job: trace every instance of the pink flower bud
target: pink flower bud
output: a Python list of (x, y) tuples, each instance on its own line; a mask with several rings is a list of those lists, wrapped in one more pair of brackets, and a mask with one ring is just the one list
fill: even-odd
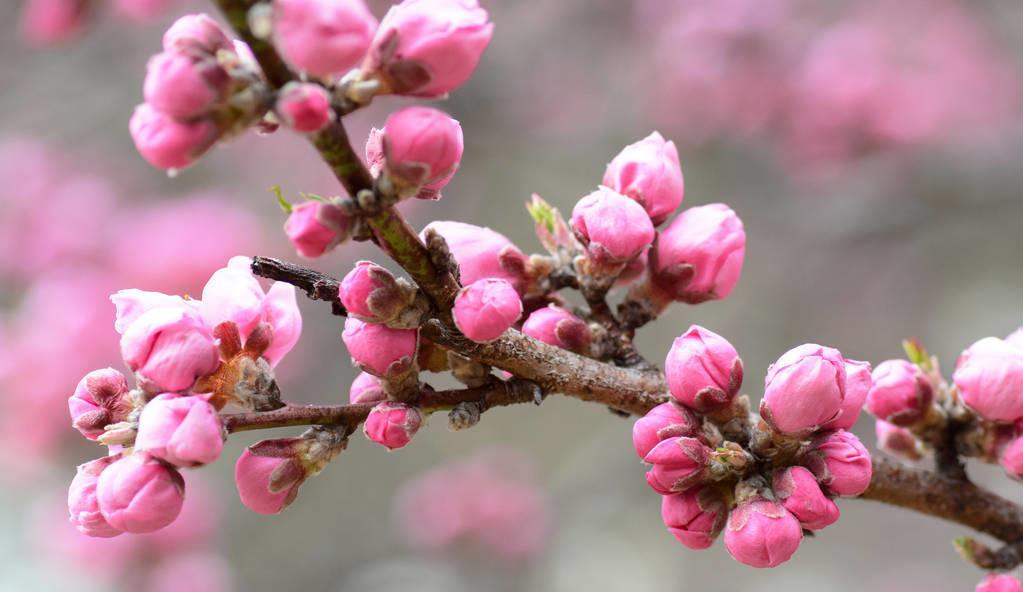
[(77, 468), (77, 473), (71, 483), (68, 494), (68, 505), (71, 522), (79, 532), (92, 537), (109, 538), (121, 534), (121, 530), (110, 525), (104, 517), (100, 510), (96, 491), (97, 483), (102, 472), (111, 464), (116, 461), (117, 457), (103, 457), (81, 465)]
[(672, 535), (687, 548), (696, 550), (705, 549), (711, 546), (723, 527), (728, 512), (721, 498), (711, 488), (695, 487), (683, 493), (662, 496), (661, 518)]
[(284, 231), (300, 256), (311, 258), (319, 257), (348, 239), (351, 229), (351, 221), (341, 208), (334, 204), (311, 200), (294, 206), (284, 226)]
[(635, 450), (640, 458), (645, 458), (656, 445), (667, 438), (682, 436), (695, 436), (701, 428), (701, 422), (692, 412), (685, 408), (672, 403), (668, 402), (659, 405), (650, 410), (646, 415), (635, 422), (632, 433)]
[(144, 96), (146, 101), (153, 109), (171, 117), (184, 119), (197, 117), (206, 114), (222, 97), (230, 85), (230, 77), (213, 56), (198, 56), (172, 51), (153, 55), (148, 62), (144, 86)]
[(590, 329), (586, 323), (567, 310), (557, 306), (552, 305), (533, 311), (522, 325), (522, 333), (545, 343), (573, 351), (582, 351), (589, 346), (592, 336)]
[(331, 106), (329, 95), (322, 85), (311, 83), (290, 82), (279, 91), (275, 107), (275, 111), (284, 124), (298, 132), (311, 133), (319, 131), (329, 124), (334, 116)]
[(407, 303), (403, 293), (393, 275), (386, 269), (370, 261), (358, 261), (355, 266), (342, 280), (339, 286), (339, 299), (348, 311), (363, 320), (370, 322), (383, 323), (395, 317)]
[(233, 44), (222, 27), (208, 15), (200, 13), (186, 15), (179, 18), (170, 26), (164, 34), (162, 42), (164, 50), (168, 52), (179, 52), (197, 54), (215, 55), (218, 50), (233, 51)]
[(645, 210), (636, 202), (606, 187), (601, 187), (580, 200), (573, 209), (570, 222), (576, 236), (586, 249), (588, 258), (599, 265), (603, 263), (618, 264), (625, 263), (633, 259), (652, 243), (655, 236), (655, 230)]
[(872, 464), (870, 454), (857, 437), (850, 432), (842, 430), (821, 435), (812, 442), (810, 451), (803, 456), (802, 463), (813, 472), (820, 484), (824, 486), (833, 494), (841, 496), (858, 496), (866, 490), (870, 483), (872, 475)]
[(469, 285), (481, 279), (487, 278), (506, 279), (522, 294), (524, 286), (523, 271), (527, 257), (506, 237), (488, 228), (454, 221), (436, 221), (431, 223), (423, 230), (423, 237), (430, 229), (442, 236), (459, 266), (461, 285)]
[(369, 403), (374, 403), (382, 401), (386, 399), (386, 393), (379, 378), (370, 374), (362, 371), (353, 381), (350, 387), (349, 396), (349, 400), (351, 404)]
[(986, 419), (994, 421), (1012, 422), (1023, 417), (1023, 364), (1023, 350), (997, 338), (989, 337), (976, 342), (963, 352), (959, 359), (953, 376), (953, 380), (964, 403)]
[(858, 419), (872, 384), (871, 369), (869, 362), (846, 360), (846, 389), (840, 413), (836, 418), (822, 426), (828, 430), (844, 429), (851, 429)]
[(608, 164), (602, 184), (638, 202), (646, 211), (654, 225), (662, 224), (681, 204), (684, 196), (684, 180), (677, 150), (673, 142), (667, 141), (656, 131), (642, 140), (627, 146)]
[(734, 347), (724, 337), (697, 325), (693, 325), (682, 335), (675, 339), (665, 362), (665, 375), (672, 395), (679, 403), (703, 413), (729, 405), (741, 386), (743, 377), (743, 365)]
[(804, 467), (793, 466), (775, 473), (773, 480), (773, 489), (778, 499), (787, 510), (798, 519), (804, 529), (815, 531), (823, 529), (837, 521), (840, 515), (838, 507), (832, 500), (825, 496), (812, 473)]
[(88, 10), (88, 3), (84, 0), (28, 0), (23, 7), (20, 17), (19, 28), (22, 38), (30, 43), (38, 45), (47, 45), (54, 44), (67, 40), (80, 32), (84, 25)]
[(455, 323), (465, 336), (474, 341), (483, 343), (497, 339), (521, 317), (523, 308), (519, 294), (509, 282), (499, 279), (483, 279), (463, 288), (456, 297), (453, 309)]
[(1000, 455), (999, 462), (1008, 474), (1013, 477), (1019, 479), (1023, 479), (1023, 435), (1011, 440)]
[(917, 422), (925, 415), (933, 400), (933, 388), (929, 380), (917, 365), (905, 360), (895, 359), (882, 362), (872, 373), (873, 384), (866, 401), (866, 407), (874, 416), (899, 426), (908, 426)]
[(208, 120), (200, 120), (189, 122), (178, 121), (166, 114), (157, 111), (150, 105), (144, 103), (136, 107), (129, 123), (129, 130), (137, 150), (151, 165), (161, 169), (179, 169), (187, 167), (212, 146), (219, 134), (215, 124)]
[(377, 22), (362, 0), (274, 0), (273, 21), (274, 42), (286, 60), (296, 68), (317, 76), (325, 77), (342, 74), (354, 67), (363, 59), (373, 37)]
[(382, 325), (365, 322), (351, 316), (346, 319), (342, 337), (352, 357), (353, 361), (366, 371), (381, 376), (409, 367), (415, 360), (419, 332), (413, 329), (393, 329)]
[(169, 308), (197, 310), (198, 302), (190, 300), (187, 301), (179, 296), (169, 295), (163, 293), (146, 291), (135, 289), (120, 290), (109, 297), (115, 308), (115, 320), (114, 327), (118, 334), (123, 334), (131, 324), (143, 314), (155, 308)]
[(914, 434), (906, 428), (896, 426), (885, 421), (878, 419), (875, 424), (875, 430), (877, 441), (877, 447), (881, 450), (911, 460), (920, 460), (922, 456), (919, 444)]
[(654, 282), (678, 301), (697, 303), (713, 299), (724, 299), (731, 293), (740, 276), (744, 258), (746, 238), (742, 222), (730, 208), (723, 204), (711, 204), (685, 210), (662, 231), (652, 251), (651, 262)]
[(297, 496), (299, 488), (308, 476), (308, 472), (301, 461), (297, 447), (300, 438), (288, 438), (284, 439), (261, 441), (247, 448), (238, 459), (235, 468), (235, 482), (242, 503), (252, 511), (267, 515), (277, 514), (284, 510)]
[(493, 24), (488, 22), (487, 12), (478, 6), (477, 0), (405, 0), (399, 4), (391, 7), (381, 22), (363, 69), (379, 74), (388, 89), (393, 93), (432, 98), (445, 95), (464, 83), (475, 69), (492, 36)]
[(401, 448), (407, 445), (422, 425), (423, 417), (419, 409), (402, 403), (385, 401), (376, 405), (367, 417), (364, 426), (364, 432), (367, 438), (392, 450)]
[(146, 381), (146, 389), (152, 391), (176, 392), (190, 388), (198, 378), (213, 373), (220, 363), (218, 350), (210, 329), (205, 325), (197, 312), (184, 308), (154, 308), (143, 314), (128, 326), (121, 338), (121, 353), (125, 361), (138, 376)]
[(144, 406), (140, 415), (138, 432), (135, 442), (135, 448), (180, 467), (189, 467), (212, 463), (219, 457), (223, 447), (225, 431), (216, 410), (208, 401), (208, 397), (197, 395), (180, 396), (168, 393), (157, 396)]
[(779, 503), (762, 499), (757, 499), (739, 505), (730, 512), (725, 531), (725, 544), (728, 551), (737, 561), (756, 568), (766, 568), (775, 567), (789, 560), (798, 548), (802, 539), (802, 529), (798, 520)]
[(846, 363), (839, 350), (814, 344), (805, 344), (788, 351), (768, 368), (765, 384), (765, 393), (761, 405), (761, 415), (778, 431), (784, 433), (799, 433), (813, 430), (837, 417), (841, 410), (844, 402), (846, 386)]
[(643, 458), (644, 462), (653, 465), (646, 475), (647, 482), (654, 490), (663, 495), (683, 491), (700, 483), (703, 479), (710, 460), (711, 449), (695, 438), (691, 437), (671, 437), (660, 442)]
[(73, 427), (80, 431), (82, 435), (91, 440), (95, 440), (104, 433), (104, 429), (107, 425), (124, 421), (132, 410), (132, 404), (126, 379), (123, 374), (112, 368), (106, 368), (90, 372), (80, 381), (68, 402)]
[(1023, 584), (1019, 580), (1012, 576), (1007, 574), (988, 574), (984, 580), (977, 585), (974, 592), (1023, 592)]
[(459, 122), (443, 112), (432, 108), (416, 106), (406, 108), (391, 114), (388, 118), (383, 129), (372, 131), (366, 147), (366, 158), (375, 177), (384, 171), (401, 186), (420, 188), (417, 197), (423, 199), (440, 199), (440, 191), (454, 177), (463, 153), (463, 134)]
[(158, 530), (172, 523), (180, 512), (184, 498), (184, 482), (180, 474), (160, 461), (144, 453), (135, 453), (114, 462), (103, 471), (98, 480), (97, 495), (101, 512), (111, 526), (124, 531), (137, 534)]

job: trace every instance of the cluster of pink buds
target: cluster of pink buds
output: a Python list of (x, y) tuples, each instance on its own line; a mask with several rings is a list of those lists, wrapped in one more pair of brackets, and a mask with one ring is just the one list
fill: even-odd
[(978, 341), (962, 352), (954, 370), (951, 385), (944, 379), (936, 359), (928, 355), (917, 342), (904, 343), (909, 360), (897, 359), (882, 362), (874, 371), (872, 387), (865, 406), (877, 419), (878, 444), (881, 449), (909, 460), (917, 460), (947, 445), (940, 436), (951, 425), (955, 426), (957, 453), (991, 463), (999, 462), (1009, 476), (1023, 480), (1023, 328), (1004, 339), (988, 337)]
[(209, 278), (200, 300), (137, 290), (124, 290), (111, 296), (116, 308), (115, 328), (121, 335), (122, 358), (134, 374), (136, 387), (131, 389), (124, 374), (110, 368), (93, 371), (83, 378), (68, 401), (73, 426), (87, 438), (109, 446), (109, 455), (80, 466), (68, 492), (70, 519), (82, 534), (108, 538), (123, 533), (148, 533), (165, 527), (176, 519), (184, 499), (184, 482), (178, 470), (212, 463), (220, 457), (226, 433), (218, 412), (229, 403), (253, 409), (272, 409), (281, 405), (272, 369), (294, 346), (302, 329), (293, 286), (276, 283), (266, 292), (251, 273), (248, 259), (239, 256)]
[(768, 369), (759, 417), (751, 411), (748, 396), (738, 394), (743, 380), (743, 365), (734, 347), (721, 336), (695, 325), (675, 341), (666, 359), (665, 370), (672, 400), (656, 407), (634, 424), (633, 441), (637, 454), (648, 464), (647, 483), (662, 496), (662, 519), (673, 536), (689, 549), (706, 549), (723, 530), (727, 549), (736, 560), (754, 567), (774, 567), (788, 560), (801, 543), (804, 531), (817, 531), (837, 522), (839, 511), (834, 496), (857, 496), (867, 489), (872, 475), (871, 457), (855, 435), (845, 430), (855, 422), (871, 384), (869, 364), (847, 360), (835, 349), (808, 343), (789, 351)]

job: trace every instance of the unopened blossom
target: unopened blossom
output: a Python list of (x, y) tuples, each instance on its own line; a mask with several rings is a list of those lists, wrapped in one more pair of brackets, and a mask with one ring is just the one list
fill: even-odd
[(975, 343), (963, 352), (957, 363), (953, 379), (963, 402), (984, 418), (994, 421), (1012, 422), (1023, 417), (1023, 350), (998, 338), (988, 337)]
[(416, 190), (416, 197), (423, 199), (439, 199), (441, 189), (449, 183), (459, 166), (464, 150), (463, 134), (459, 122), (442, 111), (426, 107), (412, 106), (393, 113), (387, 118), (383, 129), (372, 129), (366, 147), (366, 159), (374, 176), (384, 172), (399, 186), (399, 191), (408, 188)]
[(975, 592), (1023, 592), (1023, 584), (1016, 578), (1007, 574), (989, 574), (984, 580), (979, 583), (975, 589)]
[(111, 464), (116, 461), (117, 457), (103, 457), (78, 466), (76, 477), (71, 482), (68, 494), (68, 500), (69, 520), (80, 533), (93, 537), (108, 538), (121, 534), (121, 530), (110, 525), (100, 510), (97, 495), (97, 483), (102, 472)]
[(300, 256), (311, 258), (320, 257), (349, 238), (352, 222), (349, 216), (336, 204), (312, 200), (294, 205), (284, 227), (285, 233)]
[(185, 168), (194, 163), (196, 159), (212, 146), (219, 134), (216, 124), (210, 120), (180, 121), (156, 110), (149, 104), (143, 103), (135, 108), (129, 123), (130, 134), (139, 153), (152, 165), (158, 168), (168, 170)]
[(870, 484), (872, 473), (872, 463), (870, 454), (857, 437), (850, 432), (843, 430), (822, 434), (812, 442), (809, 451), (802, 456), (802, 463), (813, 472), (820, 484), (833, 494), (841, 496), (856, 496), (862, 494)]
[(638, 456), (642, 459), (661, 441), (671, 437), (684, 436), (695, 436), (700, 429), (700, 421), (697, 416), (687, 409), (671, 402), (667, 402), (659, 405), (650, 410), (646, 415), (635, 422), (632, 433), (634, 447)]
[(761, 414), (774, 428), (783, 433), (798, 433), (812, 430), (829, 422), (841, 413), (846, 393), (846, 361), (837, 349), (813, 344), (805, 344), (788, 351), (769, 367), (765, 382), (765, 393), (761, 405)]
[(67, 400), (73, 426), (87, 438), (93, 440), (102, 435), (106, 426), (126, 419), (132, 408), (127, 381), (123, 374), (111, 367), (93, 371), (81, 379), (72, 396)]
[(401, 448), (408, 444), (413, 436), (421, 427), (423, 420), (422, 412), (418, 408), (402, 403), (385, 401), (378, 404), (371, 410), (364, 423), (364, 432), (367, 438), (392, 450)]
[(338, 292), (340, 301), (350, 313), (368, 322), (384, 323), (394, 318), (408, 304), (405, 291), (401, 289), (393, 275), (383, 267), (373, 262), (364, 260), (356, 263), (340, 282)]
[(295, 446), (297, 438), (283, 439), (262, 441), (247, 448), (238, 459), (235, 466), (235, 482), (241, 501), (246, 507), (255, 512), (268, 515), (277, 514), (284, 510), (295, 498), (301, 485), (309, 475), (299, 457)]
[(723, 527), (728, 513), (723, 501), (712, 488), (698, 486), (681, 493), (662, 496), (661, 514), (662, 520), (669, 531), (679, 542), (688, 548), (696, 550), (705, 549), (711, 546)]
[(930, 380), (918, 366), (906, 360), (894, 359), (880, 363), (872, 374), (873, 385), (869, 392), (866, 402), (867, 409), (876, 417), (900, 426), (909, 426), (922, 419), (933, 402), (934, 390)]
[(349, 400), (350, 404), (370, 403), (374, 403), (382, 401), (386, 399), (386, 393), (380, 379), (377, 377), (365, 372), (360, 372), (350, 385)]
[(342, 75), (362, 61), (373, 37), (377, 22), (362, 0), (273, 0), (273, 41), (283, 56), (292, 66), (315, 76), (325, 77)]
[(651, 255), (652, 275), (654, 282), (676, 300), (693, 303), (728, 297), (738, 281), (744, 260), (746, 236), (742, 222), (728, 206), (718, 203), (686, 209), (660, 233)]
[(493, 34), (493, 24), (489, 22), (487, 12), (479, 6), (476, 0), (404, 0), (399, 4), (392, 6), (381, 21), (363, 67), (364, 71), (379, 76), (389, 92), (429, 98), (444, 96), (462, 84), (472, 75)]
[(214, 55), (220, 50), (233, 51), (233, 44), (225, 31), (216, 21), (206, 14), (199, 13), (186, 15), (179, 18), (164, 33), (162, 41), (164, 51), (199, 54)]
[(214, 56), (188, 54), (175, 51), (158, 53), (149, 59), (143, 88), (145, 100), (153, 109), (170, 117), (185, 119), (197, 117), (209, 112), (228, 90), (231, 80), (229, 74), (218, 62)]
[(752, 567), (763, 568), (775, 567), (789, 560), (798, 548), (802, 540), (802, 528), (798, 519), (779, 503), (761, 498), (757, 498), (740, 504), (731, 511), (725, 530), (725, 545), (730, 554), (738, 561)]
[(418, 331), (413, 329), (394, 329), (382, 325), (364, 322), (354, 317), (347, 317), (342, 337), (350, 353), (353, 361), (366, 371), (383, 377), (391, 372), (407, 368), (415, 359), (418, 342)]
[(139, 417), (139, 425), (134, 447), (179, 467), (187, 467), (212, 463), (219, 457), (223, 446), (225, 433), (216, 409), (208, 401), (208, 396), (190, 395), (161, 394), (150, 401), (144, 406)]
[(522, 326), (522, 333), (548, 344), (578, 352), (584, 350), (589, 346), (592, 336), (591, 330), (587, 324), (567, 310), (554, 305), (550, 305), (532, 312)]
[(498, 338), (519, 319), (523, 311), (522, 302), (517, 291), (509, 282), (499, 279), (482, 279), (460, 290), (456, 298), (452, 312), (456, 325), (465, 336), (476, 342), (487, 342)]
[(285, 85), (279, 92), (274, 108), (281, 121), (287, 126), (299, 132), (309, 133), (318, 132), (330, 123), (334, 115), (331, 107), (329, 94), (324, 87), (318, 84), (296, 82), (292, 81)]
[(877, 447), (881, 450), (913, 461), (920, 460), (923, 456), (920, 443), (912, 432), (906, 428), (894, 425), (879, 419), (875, 422), (875, 430), (877, 441)]
[(602, 184), (634, 200), (644, 208), (655, 226), (661, 224), (681, 205), (684, 195), (684, 180), (677, 150), (674, 143), (665, 139), (656, 131), (645, 138), (625, 147), (608, 165), (603, 178)]
[(838, 429), (851, 429), (858, 419), (873, 383), (871, 371), (871, 366), (869, 362), (852, 360), (847, 359), (845, 367), (846, 373), (846, 385), (845, 394), (839, 415), (822, 427), (833, 430)]
[(605, 264), (622, 264), (631, 261), (651, 244), (655, 236), (655, 229), (642, 205), (613, 190), (603, 186), (578, 201), (573, 210), (570, 222), (576, 236), (586, 249), (588, 258), (598, 266)]
[(109, 524), (115, 528), (135, 534), (151, 532), (162, 528), (173, 522), (180, 512), (184, 498), (184, 481), (177, 471), (146, 453), (135, 453), (123, 457), (104, 469), (99, 478), (97, 486), (97, 496), (100, 509)]
[(711, 411), (728, 405), (739, 391), (743, 377), (743, 366), (736, 350), (726, 339), (716, 333), (694, 324), (683, 334), (675, 339), (665, 362), (665, 374), (671, 394), (681, 404), (699, 411)]
[(492, 229), (455, 221), (433, 221), (424, 229), (423, 235), (432, 230), (444, 238), (448, 248), (458, 264), (461, 283), (466, 286), (485, 278), (507, 279), (521, 294), (525, 286), (523, 272), (526, 260), (526, 255), (506, 237)]
[(661, 441), (643, 458), (644, 462), (653, 465), (646, 475), (647, 483), (657, 492), (666, 495), (670, 493), (684, 491), (697, 484), (704, 478), (705, 470), (709, 466), (711, 450), (695, 437), (672, 437)]
[(837, 505), (823, 493), (814, 475), (807, 468), (794, 466), (776, 472), (773, 478), (773, 490), (778, 499), (787, 510), (798, 519), (803, 528), (813, 531), (822, 529), (836, 522), (840, 515)]
[(121, 337), (121, 354), (127, 364), (145, 383), (145, 389), (152, 391), (174, 392), (189, 389), (199, 378), (215, 372), (220, 363), (218, 351), (211, 331), (196, 311), (189, 307), (168, 306), (154, 308), (142, 314), (128, 325)]

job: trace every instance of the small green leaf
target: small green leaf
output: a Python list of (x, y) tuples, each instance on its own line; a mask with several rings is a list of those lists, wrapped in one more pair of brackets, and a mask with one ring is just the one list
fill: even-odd
[(924, 347), (915, 337), (911, 339), (903, 340), (902, 344), (908, 360), (917, 365), (925, 369), (929, 368), (930, 364), (930, 357)]
[(279, 205), (284, 212), (290, 215), (294, 208), (293, 204), (286, 199), (280, 186), (278, 185), (273, 185), (268, 189), (275, 195)]

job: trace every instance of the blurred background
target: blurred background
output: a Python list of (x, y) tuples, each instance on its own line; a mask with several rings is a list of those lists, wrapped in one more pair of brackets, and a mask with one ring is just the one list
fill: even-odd
[[(665, 530), (630, 443), (631, 424), (600, 407), (554, 396), (538, 408), (493, 410), (469, 432), (451, 433), (437, 416), (409, 447), (393, 454), (354, 436), (348, 451), (303, 488), (298, 501), (279, 517), (256, 516), (238, 502), (232, 480), (233, 460), (257, 435), (232, 436), (220, 462), (189, 474), (185, 517), (161, 535), (85, 541), (66, 523), (63, 497), (76, 465), (99, 453), (68, 426), (66, 399), (85, 371), (119, 363), (108, 293), (128, 287), (197, 294), (210, 273), (234, 254), (267, 254), (296, 260), (280, 230), (284, 217), (267, 187), (329, 195), (341, 191), (305, 141), (285, 129), (266, 137), (247, 133), (172, 179), (148, 166), (133, 150), (126, 122), (140, 95), (145, 63), (167, 25), (185, 12), (212, 10), (204, 0), (93, 0), (90, 18), (57, 25), (38, 16), (53, 0), (0, 2), (0, 508), (0, 590), (399, 591), (739, 590), (971, 590), (982, 575), (955, 556), (951, 543), (964, 529), (873, 502), (842, 500), (843, 520), (803, 545), (792, 562), (761, 572), (732, 561), (720, 543), (704, 553), (684, 550)], [(758, 400), (766, 367), (789, 347), (809, 341), (836, 346), (848, 357), (876, 362), (900, 355), (900, 340), (915, 335), (951, 369), (958, 352), (980, 337), (1007, 334), (1023, 323), (1023, 11), (1017, 0), (916, 0), (851, 2), (808, 0), (483, 0), (498, 28), (476, 76), (441, 106), (463, 123), (466, 158), (442, 201), (401, 206), (416, 226), (448, 218), (494, 227), (530, 253), (540, 250), (523, 204), (534, 191), (565, 211), (598, 184), (606, 164), (622, 147), (658, 130), (679, 145), (687, 187), (684, 207), (725, 200), (744, 220), (749, 241), (743, 277), (729, 301), (678, 307), (641, 333), (640, 347), (651, 359), (662, 360), (673, 338), (696, 322), (728, 337), (745, 360), (747, 393)], [(343, 403), (354, 372), (340, 339), (340, 325), (324, 307), (301, 301), (307, 327), (297, 350), (278, 369), (283, 396), (295, 402)], [(347, 118), (357, 144), (403, 100), (384, 100)], [(314, 265), (340, 277), (360, 258), (381, 258), (361, 245), (349, 245)], [(1009, 499), (1023, 500), (1023, 487), (980, 465), (972, 473)], [(873, 421), (864, 416), (855, 430), (873, 443)], [(379, 17), (388, 3), (370, 3)]]

